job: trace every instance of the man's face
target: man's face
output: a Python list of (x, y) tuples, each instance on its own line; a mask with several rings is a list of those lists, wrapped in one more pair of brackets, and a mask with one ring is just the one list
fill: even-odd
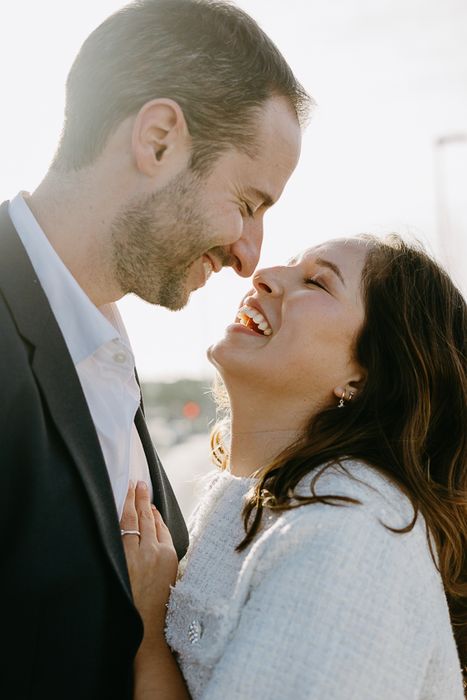
[(302, 135), (296, 118), (286, 98), (275, 97), (268, 100), (258, 118), (258, 146), (253, 157), (234, 149), (221, 154), (207, 175), (198, 176), (188, 169), (181, 172), (160, 190), (127, 203), (113, 223), (112, 232), (114, 272), (123, 293), (134, 293), (146, 301), (176, 310), (185, 306), (192, 291), (204, 285), (212, 271), (218, 272), (223, 266), (231, 266), (243, 277), (251, 276), (259, 260), (263, 235), (263, 217), (265, 212), (279, 197), (298, 160)]

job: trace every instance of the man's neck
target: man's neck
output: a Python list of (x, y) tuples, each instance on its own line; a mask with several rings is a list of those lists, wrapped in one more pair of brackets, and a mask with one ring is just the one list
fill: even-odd
[[(118, 299), (121, 295), (112, 280), (112, 268), (110, 231), (113, 214), (110, 198), (106, 199), (106, 193), (92, 186), (92, 179), (77, 175), (65, 176), (51, 171), (31, 196), (25, 197), (26, 202), (52, 246), (86, 294), (97, 307)], [(107, 201), (111, 206), (104, 206)]]

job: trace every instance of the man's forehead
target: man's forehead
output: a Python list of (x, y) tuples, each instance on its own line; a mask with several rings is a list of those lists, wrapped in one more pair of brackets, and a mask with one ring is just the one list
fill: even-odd
[(301, 134), (301, 130), (298, 118), (293, 106), (289, 99), (283, 96), (275, 95), (265, 100), (257, 115), (258, 135), (265, 137), (269, 135), (277, 135), (277, 132), (282, 132), (286, 131), (296, 139), (297, 134)]
[(273, 174), (278, 170), (291, 173), (297, 165), (301, 149), (301, 129), (296, 115), (287, 98), (273, 97), (266, 102), (262, 112), (258, 116), (257, 139), (257, 151), (252, 160), (261, 168), (270, 169)]
[(235, 189), (243, 195), (252, 197), (254, 201), (263, 204), (267, 207), (272, 206), (279, 198), (298, 161), (301, 145), (301, 132), (298, 120), (286, 98), (273, 97), (267, 100), (263, 109), (258, 115), (257, 136), (256, 142), (249, 151), (233, 148), (225, 153), (225, 160), (222, 168), (228, 177), (232, 179)]

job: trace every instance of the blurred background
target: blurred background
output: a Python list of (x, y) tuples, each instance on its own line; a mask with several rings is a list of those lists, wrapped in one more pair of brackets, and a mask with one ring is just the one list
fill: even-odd
[[(267, 214), (261, 267), (282, 262), (300, 250), (330, 238), (365, 231), (379, 233), (394, 231), (419, 239), (446, 266), (466, 294), (467, 288), (467, 4), (462, 0), (278, 0), (240, 0), (237, 4), (253, 16), (277, 44), (303, 84), (318, 104), (304, 138), (301, 160), (279, 203)], [(143, 388), (151, 431), (179, 497), (185, 514), (189, 515), (197, 497), (198, 476), (210, 468), (208, 432), (215, 413), (209, 393), (214, 374), (204, 355), (207, 347), (223, 334), (249, 284), (226, 269), (195, 294), (185, 310), (173, 313), (129, 297), (119, 303), (133, 346)], [(3, 93), (0, 136), (0, 200), (11, 198), (20, 190), (32, 191), (42, 178), (54, 153), (62, 122), (66, 74), (83, 40), (106, 16), (125, 4), (112, 0), (18, 0), (0, 5), (0, 74)]]

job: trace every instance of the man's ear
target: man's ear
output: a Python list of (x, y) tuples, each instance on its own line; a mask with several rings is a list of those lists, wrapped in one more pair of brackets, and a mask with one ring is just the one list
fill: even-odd
[(160, 98), (146, 103), (137, 114), (133, 125), (131, 146), (135, 164), (139, 172), (151, 178), (160, 175), (162, 167), (169, 178), (187, 166), (190, 157), (191, 141), (183, 112), (178, 103), (170, 99)]

